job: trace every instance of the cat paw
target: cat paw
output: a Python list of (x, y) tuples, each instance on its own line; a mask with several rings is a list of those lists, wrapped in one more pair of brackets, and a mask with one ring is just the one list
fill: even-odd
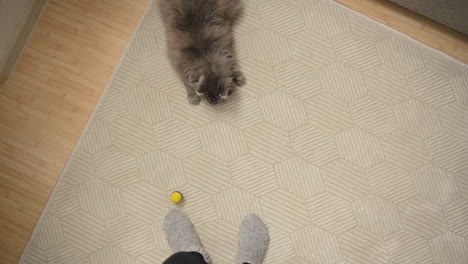
[(191, 104), (196, 105), (200, 104), (201, 100), (201, 97), (197, 95), (189, 95), (188, 98), (188, 102)]
[(241, 72), (235, 72), (233, 75), (233, 81), (235, 85), (240, 87), (241, 86), (245, 85), (246, 83), (246, 79), (243, 73)]

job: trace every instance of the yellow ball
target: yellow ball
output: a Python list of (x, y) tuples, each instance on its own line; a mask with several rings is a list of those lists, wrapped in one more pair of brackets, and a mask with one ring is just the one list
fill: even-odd
[(182, 194), (180, 192), (176, 191), (172, 193), (171, 194), (170, 198), (172, 202), (176, 203), (176, 204), (181, 202), (182, 198)]

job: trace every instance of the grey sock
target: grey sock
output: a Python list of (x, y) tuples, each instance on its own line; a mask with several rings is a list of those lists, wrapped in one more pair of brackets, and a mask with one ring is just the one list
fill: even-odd
[(260, 264), (266, 252), (268, 246), (269, 240), (269, 235), (268, 230), (266, 226), (262, 220), (256, 215), (250, 214), (244, 218), (240, 228), (239, 237), (239, 246), (235, 263), (238, 264), (246, 263), (255, 264)]
[(208, 254), (206, 250), (202, 246), (200, 240), (194, 229), (193, 225), (190, 219), (182, 212), (176, 209), (172, 209), (166, 217), (164, 221), (164, 229), (168, 243), (171, 249), (175, 252), (197, 252), (201, 254), (207, 263), (211, 263), (211, 259)]

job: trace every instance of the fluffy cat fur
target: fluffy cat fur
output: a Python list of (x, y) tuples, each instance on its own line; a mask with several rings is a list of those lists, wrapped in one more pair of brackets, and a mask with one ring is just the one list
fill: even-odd
[(242, 12), (242, 5), (241, 0), (159, 0), (161, 16), (166, 30), (168, 56), (174, 68), (185, 84), (189, 102), (198, 105), (204, 96), (210, 104), (217, 104), (225, 100), (230, 93), (236, 88), (245, 84), (245, 76), (240, 72), (234, 50), (233, 27)]

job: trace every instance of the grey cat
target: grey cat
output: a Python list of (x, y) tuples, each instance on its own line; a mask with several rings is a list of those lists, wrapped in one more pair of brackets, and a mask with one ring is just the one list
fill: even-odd
[(240, 71), (234, 50), (233, 27), (242, 12), (242, 5), (241, 0), (160, 0), (160, 13), (166, 30), (168, 55), (172, 65), (183, 81), (187, 89), (188, 99), (191, 104), (199, 104), (203, 95), (210, 104), (217, 104), (225, 100), (236, 88), (245, 84), (245, 77)]

